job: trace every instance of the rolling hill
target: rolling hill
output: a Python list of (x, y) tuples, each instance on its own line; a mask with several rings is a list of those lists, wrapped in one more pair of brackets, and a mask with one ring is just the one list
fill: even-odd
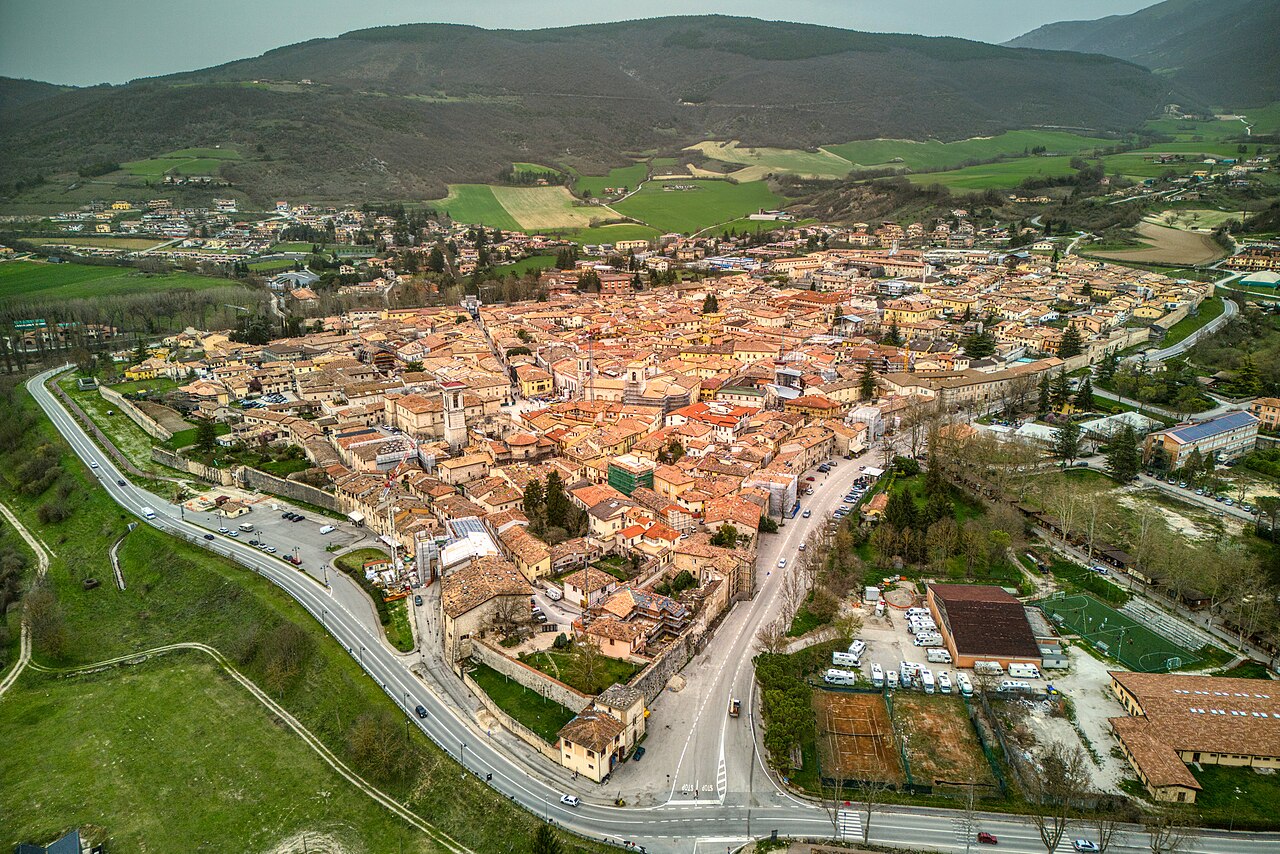
[(257, 57), (193, 72), (55, 94), (14, 108), (0, 130), (0, 183), (74, 168), (88, 161), (126, 162), (185, 147), (223, 145), (246, 153), (244, 159), (221, 166), (221, 174), (263, 200), (281, 194), (315, 198), (440, 197), (446, 184), (489, 180), (513, 161), (554, 164), (594, 175), (626, 163), (624, 152), (675, 152), (685, 145), (716, 138), (744, 140), (744, 144), (798, 148), (876, 137), (955, 139), (1041, 125), (1108, 131), (1131, 129), (1166, 102), (1187, 100), (1166, 81), (1130, 63), (1102, 56), (1014, 49), (958, 39), (864, 33), (827, 27), (705, 15), (531, 31), (487, 30), (468, 26), (424, 24), (376, 28), (279, 48)]
[(14, 108), (43, 99), (67, 90), (69, 87), (46, 83), (38, 81), (0, 76), (0, 114)]
[(1129, 15), (1110, 16), (1090, 21), (1068, 21), (1048, 24), (1007, 42), (1005, 46), (1104, 54), (1140, 64), (1171, 80), (1184, 92), (1219, 107), (1257, 107), (1280, 99), (1280, 56), (1274, 46), (1280, 34), (1280, 4), (1273, 0), (1167, 0)]

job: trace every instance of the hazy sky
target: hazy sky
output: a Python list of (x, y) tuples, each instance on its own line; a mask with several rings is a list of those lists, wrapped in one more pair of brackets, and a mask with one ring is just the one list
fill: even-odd
[(492, 28), (535, 28), (679, 14), (720, 13), (823, 24), (861, 30), (956, 36), (999, 43), (1045, 23), (1131, 13), (1156, 0), (768, 0), (416, 0), (84, 0), (0, 0), (0, 75), (79, 85), (123, 82), (131, 79), (199, 68), (256, 55), (278, 46), (373, 26), (417, 22), (467, 23)]

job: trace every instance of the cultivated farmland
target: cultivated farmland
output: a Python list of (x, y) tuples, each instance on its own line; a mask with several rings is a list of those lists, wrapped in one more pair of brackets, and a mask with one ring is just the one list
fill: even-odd
[(580, 195), (589, 190), (593, 196), (603, 196), (605, 188), (616, 188), (625, 187), (629, 190), (634, 190), (648, 175), (648, 165), (641, 162), (629, 166), (612, 169), (606, 176), (577, 176), (575, 184), (575, 191)]
[[(662, 231), (677, 232), (694, 232), (748, 215), (762, 208), (775, 208), (785, 201), (761, 182), (735, 184), (728, 181), (680, 179), (671, 181), (650, 181), (637, 193), (613, 206), (619, 213), (644, 222)], [(690, 186), (687, 190), (665, 189), (676, 186)]]
[(74, 264), (57, 264), (20, 261), (0, 264), (0, 304), (36, 298), (41, 301), (112, 296), (149, 291), (163, 291), (179, 289), (200, 289), (233, 285), (230, 280), (185, 273), (147, 274), (121, 267)]
[(1205, 234), (1157, 225), (1144, 221), (1134, 229), (1151, 245), (1147, 248), (1095, 253), (1100, 257), (1122, 262), (1129, 261), (1175, 265), (1191, 265), (1207, 263), (1222, 257), (1226, 252), (1212, 238)]
[[(812, 152), (803, 150), (762, 147), (741, 147), (740, 141), (735, 140), (726, 142), (704, 141), (687, 149), (701, 152), (711, 159), (756, 168), (752, 169), (752, 174), (785, 173), (824, 178), (841, 178), (853, 168), (853, 164), (843, 157), (830, 151), (822, 149)], [(734, 177), (743, 180), (748, 176), (734, 172)]]
[(577, 205), (577, 201), (567, 189), (561, 186), (535, 187), (520, 187), (496, 186), (491, 189), (495, 199), (520, 225), (522, 229), (533, 231), (558, 228), (582, 227), (589, 226), (592, 221), (610, 217), (614, 214), (607, 207)]
[(824, 151), (840, 157), (859, 167), (895, 166), (913, 170), (957, 167), (968, 161), (1025, 154), (1034, 148), (1043, 147), (1046, 154), (1073, 154), (1090, 151), (1097, 147), (1115, 144), (1115, 140), (1087, 137), (1059, 131), (1017, 130), (990, 137), (978, 137), (946, 143), (937, 140), (921, 141), (886, 139), (865, 140), (824, 147)]
[(1012, 188), (1028, 178), (1055, 177), (1069, 175), (1074, 171), (1069, 163), (1074, 157), (1063, 155), (1019, 158), (940, 172), (912, 174), (908, 176), (912, 182), (925, 185), (939, 184), (958, 191), (978, 191), (995, 188)]

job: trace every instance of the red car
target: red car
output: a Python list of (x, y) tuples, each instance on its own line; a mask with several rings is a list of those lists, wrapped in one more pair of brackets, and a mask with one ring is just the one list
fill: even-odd
[(804, 479), (809, 482), (814, 482), (815, 478), (813, 476), (809, 476)]
[(993, 834), (986, 832), (979, 832), (977, 835), (977, 843), (996, 845), (997, 843), (997, 838)]

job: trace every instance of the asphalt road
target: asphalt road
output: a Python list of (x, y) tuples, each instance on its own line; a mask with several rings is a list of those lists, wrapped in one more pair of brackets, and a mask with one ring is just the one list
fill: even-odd
[[(748, 824), (753, 837), (768, 836), (773, 830), (782, 836), (830, 838), (835, 830), (825, 809), (787, 795), (775, 794), (759, 806), (709, 800), (690, 804), (679, 799), (648, 807), (614, 808), (601, 794), (585, 796), (578, 809), (559, 804), (562, 789), (532, 775), (474, 724), (407, 670), (407, 664), (380, 641), (371, 626), (351, 612), (337, 592), (348, 581), (331, 577), (329, 587), (277, 558), (230, 537), (204, 540), (205, 529), (184, 519), (178, 508), (123, 480), (105, 452), (98, 448), (42, 384), (57, 371), (46, 371), (27, 383), (31, 393), (82, 462), (96, 463), (102, 486), (122, 508), (140, 517), (143, 506), (157, 511), (147, 524), (228, 557), (276, 583), (311, 613), (405, 712), (412, 722), (470, 771), (482, 777), (492, 773), (491, 786), (528, 810), (585, 836), (617, 843), (634, 842), (651, 852), (717, 852), (747, 842)], [(977, 814), (974, 827), (961, 827), (959, 811), (913, 808), (878, 814), (871, 823), (872, 842), (947, 852), (964, 851), (971, 834), (981, 829), (999, 836), (1001, 850), (1030, 854), (1043, 850), (1033, 828), (1019, 817)], [(1259, 854), (1280, 849), (1280, 834), (1206, 832), (1185, 851), (1209, 854)], [(741, 659), (732, 666), (734, 691), (744, 691), (750, 676), (746, 625), (733, 645)], [(1110, 850), (1118, 852), (1145, 851), (1145, 838), (1136, 832)], [(717, 713), (699, 727), (715, 729), (722, 719)], [(424, 720), (412, 713), (419, 703), (429, 711)], [(780, 548), (799, 544), (786, 535)], [(760, 597), (770, 588), (766, 578)], [(735, 731), (745, 734), (745, 723)]]

